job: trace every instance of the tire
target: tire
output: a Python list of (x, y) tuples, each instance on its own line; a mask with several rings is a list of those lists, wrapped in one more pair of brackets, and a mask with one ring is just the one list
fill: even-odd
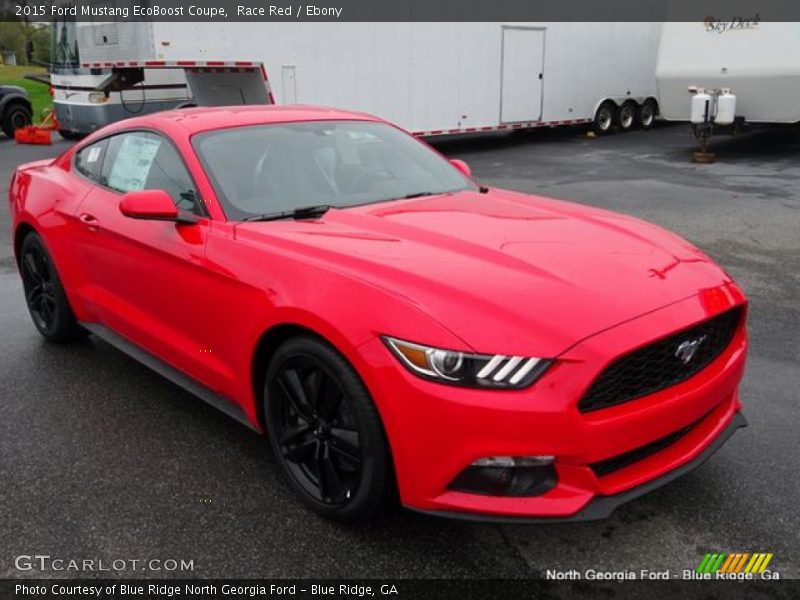
[(655, 119), (658, 113), (658, 107), (656, 102), (652, 98), (644, 101), (639, 109), (639, 114), (638, 119), (640, 127), (644, 130), (651, 129), (655, 123)]
[(87, 135), (85, 134), (74, 131), (63, 129), (59, 129), (58, 132), (61, 137), (66, 140), (71, 141), (76, 141), (81, 139)]
[(639, 111), (639, 107), (635, 101), (629, 100), (622, 104), (618, 112), (618, 119), (620, 130), (626, 132), (635, 129), (638, 124)]
[(32, 124), (32, 112), (28, 107), (18, 102), (13, 102), (5, 108), (0, 125), (4, 133), (9, 137), (13, 138), (15, 130), (19, 128)]
[(369, 393), (352, 367), (343, 356), (325, 342), (310, 336), (298, 336), (287, 341), (278, 348), (268, 366), (263, 397), (267, 431), (273, 451), (293, 489), (311, 509), (327, 519), (345, 523), (363, 522), (375, 515), (388, 497), (393, 479), (389, 450), (381, 422)]
[(611, 101), (604, 101), (598, 108), (595, 114), (593, 124), (595, 132), (602, 135), (609, 133), (613, 130), (617, 123), (617, 109), (615, 104)]
[(19, 265), (26, 302), (30, 314), (36, 328), (47, 341), (57, 343), (72, 341), (83, 337), (87, 334), (78, 324), (70, 306), (54, 263), (40, 236), (35, 233), (28, 233), (23, 240), (20, 248)]

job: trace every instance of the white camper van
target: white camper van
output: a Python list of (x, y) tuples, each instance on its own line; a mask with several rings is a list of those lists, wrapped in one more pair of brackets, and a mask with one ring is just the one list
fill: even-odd
[[(658, 111), (654, 75), (660, 23), (292, 23), (240, 22), (222, 23), (112, 22), (76, 24), (80, 62), (99, 65), (95, 76), (99, 81), (105, 74), (102, 65), (119, 60), (253, 60), (265, 64), (275, 102), (317, 104), (364, 111), (392, 120), (417, 135), (430, 136), (487, 131), (593, 123), (600, 132), (651, 126)], [(179, 83), (160, 82), (153, 90), (153, 110), (162, 109), (157, 91)], [(84, 131), (100, 125), (97, 121), (70, 122), (70, 130)], [(78, 96), (71, 100), (57, 93), (55, 100), (57, 111), (72, 101), (91, 102)], [(171, 100), (175, 105), (192, 101), (185, 95)], [(107, 107), (119, 102), (110, 97)], [(141, 102), (146, 106), (147, 96), (142, 93)]]
[[(109, 58), (117, 58), (121, 55), (130, 53), (129, 58), (149, 58), (152, 54), (152, 43), (147, 35), (150, 27), (140, 24), (76, 22), (74, 18), (66, 17), (53, 23), (52, 31), (50, 76), (53, 107), (59, 126), (59, 132), (65, 139), (77, 139), (105, 125), (122, 119), (167, 109), (194, 105), (183, 71), (179, 69), (146, 69), (142, 79), (129, 89), (100, 93), (101, 86), (112, 73), (111, 69), (83, 63), (85, 53), (91, 55), (93, 48), (103, 46), (109, 48)], [(145, 39), (137, 39), (137, 35), (143, 35)]]
[[(754, 18), (728, 21), (708, 19), (704, 22), (671, 22), (663, 24), (656, 73), (661, 113), (662, 117), (668, 120), (702, 123), (704, 118), (721, 125), (732, 125), (734, 121), (758, 123), (796, 123), (800, 121), (800, 22), (767, 22)], [(707, 105), (709, 113), (703, 113)]]

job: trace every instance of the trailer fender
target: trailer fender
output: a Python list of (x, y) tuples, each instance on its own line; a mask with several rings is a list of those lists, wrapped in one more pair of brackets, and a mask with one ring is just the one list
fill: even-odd
[(596, 114), (600, 106), (607, 102), (613, 102), (618, 109), (620, 105), (618, 101), (611, 97), (605, 97), (598, 100), (595, 104), (592, 111), (591, 116), (593, 119)]
[(658, 101), (653, 96), (637, 96), (627, 95), (625, 96), (607, 96), (598, 100), (594, 106), (592, 115), (594, 115), (602, 104), (606, 102), (611, 102), (615, 104), (617, 108), (620, 108), (625, 101), (633, 101), (640, 106), (646, 101), (654, 101), (658, 107)]

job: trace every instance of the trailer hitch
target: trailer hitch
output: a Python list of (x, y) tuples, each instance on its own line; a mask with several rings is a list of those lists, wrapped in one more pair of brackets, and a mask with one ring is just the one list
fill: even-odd
[(114, 67), (111, 74), (99, 84), (95, 89), (96, 92), (101, 92), (107, 96), (112, 92), (119, 92), (131, 89), (136, 85), (144, 81), (144, 68), (124, 68)]

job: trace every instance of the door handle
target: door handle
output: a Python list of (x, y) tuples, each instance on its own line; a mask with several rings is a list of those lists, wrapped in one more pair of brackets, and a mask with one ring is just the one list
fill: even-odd
[(79, 220), (86, 225), (91, 229), (97, 229), (99, 226), (99, 220), (95, 216), (88, 213), (83, 213), (79, 216)]

